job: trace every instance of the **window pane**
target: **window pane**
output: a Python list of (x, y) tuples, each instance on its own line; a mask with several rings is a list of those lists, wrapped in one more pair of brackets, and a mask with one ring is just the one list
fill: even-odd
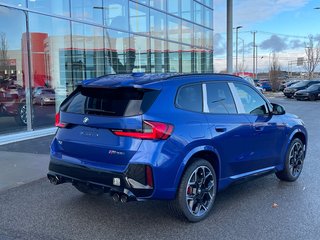
[(208, 28), (203, 28), (203, 43), (204, 47), (211, 49), (213, 49), (213, 30), (207, 29)]
[(165, 29), (166, 23), (166, 15), (163, 13), (150, 9), (150, 32), (151, 36), (157, 37), (160, 38), (166, 38), (166, 33)]
[[(165, 11), (166, 11), (166, 0), (150, 0), (150, 6), (151, 6), (158, 9)], [(172, 1), (172, 0), (168, 0), (171, 1)], [(177, 0), (174, 0), (175, 1)]]
[(27, 107), (29, 112), (30, 110), (31, 104), (27, 105), (25, 100), (26, 93), (29, 89), (26, 88), (29, 81), (28, 72), (28, 58), (26, 45), (25, 22), (26, 24), (25, 14), (21, 11), (11, 9), (4, 7), (0, 7), (0, 23), (7, 23), (1, 25), (0, 36), (0, 44), (1, 48), (0, 55), (0, 134), (7, 133), (11, 133), (17, 131), (25, 131), (28, 119), (25, 111), (20, 112)]
[(188, 46), (186, 46), (182, 45), (181, 58), (182, 56), (182, 72), (185, 73), (191, 73), (192, 71), (193, 66), (192, 65), (192, 57), (193, 53), (192, 51), (192, 47)]
[(129, 31), (128, 7), (128, 1), (126, 0), (103, 0), (104, 17), (105, 19), (103, 24), (111, 28), (123, 30)]
[[(168, 12), (175, 15), (180, 16), (181, 16), (180, 9), (180, 5), (181, 1), (180, 0), (173, 0), (175, 1), (170, 0), (168, 1), (167, 2), (168, 8)], [(183, 0), (182, 1), (184, 2)]]
[(180, 60), (180, 45), (178, 44), (169, 42), (168, 45), (168, 72), (180, 72), (180, 65), (181, 67)]
[(197, 112), (202, 112), (202, 87), (199, 83), (195, 85), (191, 85), (180, 88), (177, 95), (176, 102), (176, 106), (179, 108), (186, 110)]
[[(35, 115), (33, 123), (35, 128), (54, 125), (54, 114), (58, 109), (60, 104), (73, 89), (74, 84), (72, 76), (72, 67), (74, 63), (71, 57), (71, 52), (70, 21), (59, 19), (31, 13), (30, 16), (30, 33), (31, 47), (32, 75), (33, 76), (32, 83), (34, 89), (38, 89), (45, 88), (54, 89), (55, 94), (42, 94), (34, 96), (34, 115)], [(44, 104), (47, 105), (40, 107), (38, 106)]]
[(194, 45), (198, 46), (199, 47), (203, 47), (204, 45), (204, 28), (197, 25), (194, 25)]
[(25, 5), (26, 1), (24, 0), (1, 0), (2, 3), (4, 3), (20, 7), (26, 7), (26, 3)]
[(193, 21), (192, 11), (193, 7), (193, 0), (182, 0), (181, 9), (181, 14), (182, 18), (184, 18), (188, 20)]
[(169, 16), (168, 17), (168, 39), (171, 40), (176, 41), (180, 41), (181, 31), (181, 27), (180, 29), (181, 24), (181, 20), (177, 18)]
[(213, 50), (205, 50), (205, 56), (206, 62), (205, 60), (206, 64), (205, 71), (207, 73), (212, 73), (213, 71)]
[(38, 1), (32, 0), (28, 0), (28, 7), (33, 10), (39, 11), (40, 12), (44, 12), (54, 14), (61, 15), (69, 17), (70, 16), (69, 1), (63, 0), (36, 0)]
[(108, 65), (111, 64), (111, 68), (109, 67), (105, 68), (107, 73), (113, 72), (111, 73), (131, 73), (134, 66), (136, 55), (134, 48), (130, 48), (129, 42), (129, 35), (130, 34), (118, 31), (109, 30), (105, 32), (106, 36), (105, 41), (106, 43), (107, 55), (109, 58)]
[(182, 42), (184, 43), (191, 44), (189, 45), (193, 44), (193, 37), (194, 39), (193, 32), (194, 34), (193, 28), (193, 24), (189, 22), (185, 21), (182, 21)]
[(134, 0), (134, 1), (142, 4), (149, 5), (149, 0)]
[(166, 47), (164, 46), (166, 45), (165, 41), (163, 41), (156, 39), (152, 39), (151, 37), (151, 72), (159, 73), (163, 72), (167, 72), (166, 71), (165, 63), (166, 64), (165, 58), (167, 57), (167, 53), (165, 51)]
[(103, 24), (102, 17), (102, 13), (103, 9), (102, 4), (102, 0), (94, 0), (90, 1), (82, 0), (71, 0), (71, 17), (77, 19), (91, 21), (95, 22), (99, 24)]
[(143, 6), (137, 3), (130, 2), (130, 27), (132, 32), (148, 35), (149, 33), (149, 8)]
[(130, 48), (135, 50), (135, 62), (133, 71), (136, 72), (144, 72), (148, 73), (151, 71), (150, 67), (151, 61), (150, 52), (150, 48), (149, 39), (145, 37), (134, 35), (132, 35), (130, 39)]
[(211, 9), (204, 7), (204, 26), (205, 26), (212, 29), (213, 27), (213, 11)]
[(85, 79), (88, 79), (104, 75), (105, 73), (105, 58), (103, 33), (103, 29), (101, 28), (79, 23), (72, 23), (72, 30), (73, 34), (72, 38), (73, 44), (73, 50), (72, 54), (73, 62), (73, 79), (74, 83), (80, 82)]
[(243, 105), (246, 114), (261, 115), (266, 114), (267, 112), (266, 102), (263, 99), (257, 92), (247, 85), (241, 84), (236, 83), (235, 86), (237, 90), (239, 96)]
[(201, 25), (203, 25), (203, 17), (204, 7), (200, 4), (195, 2), (194, 4), (194, 8), (195, 20), (194, 18), (195, 23), (197, 23)]
[(207, 106), (206, 105), (205, 108), (206, 109), (206, 106), (209, 113), (228, 114), (232, 114), (237, 113), (236, 107), (232, 96), (231, 92), (227, 83), (220, 82), (218, 83), (212, 83), (206, 84), (207, 92)]

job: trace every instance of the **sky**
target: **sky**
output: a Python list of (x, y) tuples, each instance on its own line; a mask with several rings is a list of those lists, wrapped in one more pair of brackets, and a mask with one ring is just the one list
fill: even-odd
[[(297, 60), (297, 57), (305, 57), (305, 47), (308, 42), (308, 36), (312, 35), (316, 41), (320, 39), (320, 10), (313, 9), (320, 6), (320, 1), (312, 0), (233, 0), (233, 26), (243, 26), (239, 31), (239, 55), (238, 62), (242, 61), (242, 54), (244, 53), (246, 70), (252, 71), (252, 54), (253, 36), (252, 32), (256, 30), (256, 43), (258, 46), (258, 71), (266, 71), (269, 67), (270, 58), (274, 51), (278, 57), (281, 66), (283, 70), (288, 70), (289, 65), (297, 70), (302, 67), (294, 66), (293, 62)], [(226, 46), (226, 0), (214, 0), (214, 7), (215, 53), (215, 71), (225, 70), (226, 66), (225, 62)], [(244, 44), (244, 52), (241, 46)], [(234, 35), (234, 43), (235, 41), (235, 33)]]

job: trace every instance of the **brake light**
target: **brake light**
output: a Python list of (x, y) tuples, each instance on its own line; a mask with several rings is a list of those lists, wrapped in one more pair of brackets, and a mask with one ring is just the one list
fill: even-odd
[(60, 122), (60, 112), (58, 112), (57, 114), (56, 112), (55, 119), (55, 126), (61, 128), (65, 128), (67, 124), (65, 123)]
[(173, 125), (165, 123), (149, 121), (143, 121), (143, 128), (141, 131), (133, 130), (112, 130), (115, 135), (120, 136), (138, 138), (142, 139), (159, 140), (163, 140), (168, 139), (173, 131)]

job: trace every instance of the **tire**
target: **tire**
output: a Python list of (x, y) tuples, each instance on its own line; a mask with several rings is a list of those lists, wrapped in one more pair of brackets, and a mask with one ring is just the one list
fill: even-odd
[(296, 181), (299, 177), (301, 173), (303, 166), (305, 154), (304, 145), (300, 139), (296, 138), (292, 140), (292, 141), (287, 152), (283, 170), (275, 173), (277, 177), (281, 180), (291, 182)]
[(182, 177), (180, 185), (177, 190), (176, 198), (172, 201), (168, 203), (172, 213), (177, 217), (187, 220), (191, 222), (197, 222), (202, 220), (206, 218), (209, 214), (213, 206), (216, 194), (217, 188), (217, 182), (216, 175), (214, 169), (210, 163), (206, 160), (197, 158), (186, 170)]
[(104, 192), (103, 188), (96, 187), (88, 185), (84, 183), (74, 183), (73, 186), (79, 191), (85, 194), (98, 196), (104, 194)]
[(15, 117), (15, 120), (18, 125), (23, 126), (27, 125), (27, 108), (25, 103), (21, 103), (20, 105), (19, 103), (17, 114)]
[(40, 101), (40, 105), (43, 106), (45, 105), (44, 100), (42, 98)]
[(309, 98), (310, 100), (311, 101), (316, 101), (316, 96), (312, 94), (312, 96), (311, 94)]

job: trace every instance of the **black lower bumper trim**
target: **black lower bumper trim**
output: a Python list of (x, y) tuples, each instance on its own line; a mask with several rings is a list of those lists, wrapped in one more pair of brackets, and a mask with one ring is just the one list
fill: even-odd
[[(138, 189), (132, 188), (126, 180), (126, 173), (117, 173), (105, 170), (100, 169), (92, 168), (85, 166), (69, 163), (59, 160), (51, 159), (49, 166), (49, 171), (48, 175), (57, 176), (63, 179), (63, 182), (72, 182), (70, 183), (78, 182), (91, 183), (89, 184), (97, 185), (116, 191), (123, 192), (125, 189), (130, 191), (136, 198), (142, 197), (147, 197), (152, 195), (153, 189)], [(120, 187), (113, 184), (113, 178), (120, 178)]]

